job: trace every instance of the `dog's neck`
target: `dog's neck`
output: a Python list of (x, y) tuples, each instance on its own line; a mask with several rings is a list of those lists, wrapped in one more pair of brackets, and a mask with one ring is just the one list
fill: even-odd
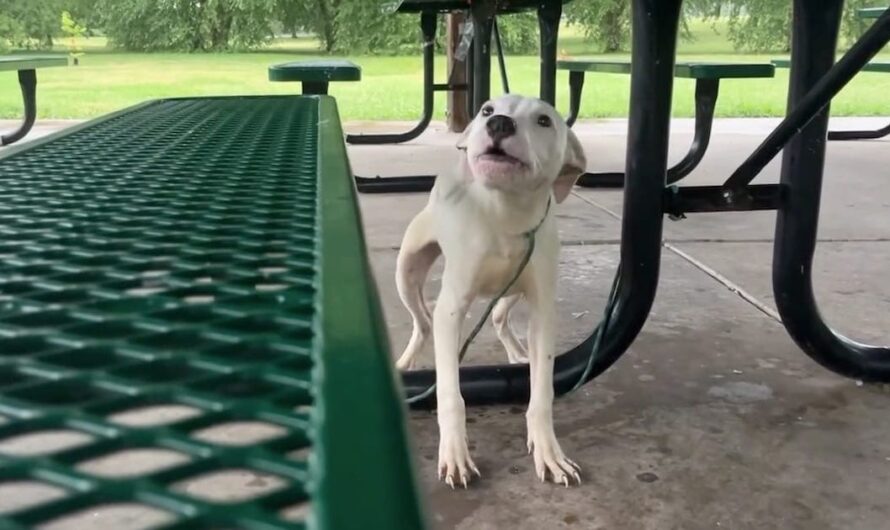
[(441, 199), (446, 203), (457, 205), (462, 203), (466, 206), (470, 206), (491, 221), (491, 226), (505, 227), (511, 233), (503, 235), (521, 235), (542, 223), (549, 212), (548, 204), (552, 201), (552, 189), (548, 184), (534, 190), (512, 191), (499, 190), (486, 187), (473, 178), (465, 161), (461, 177), (442, 179)]
[(547, 187), (535, 191), (517, 193), (491, 189), (476, 183), (469, 188), (468, 199), (476, 203), (479, 208), (498, 221), (501, 226), (510, 227), (511, 232), (519, 234), (531, 229), (538, 224), (547, 213), (547, 205), (551, 197), (551, 190)]

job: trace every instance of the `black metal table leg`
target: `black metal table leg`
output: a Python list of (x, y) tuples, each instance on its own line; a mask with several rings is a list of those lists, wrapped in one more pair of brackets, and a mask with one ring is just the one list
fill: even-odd
[(475, 47), (473, 41), (471, 41), (466, 60), (466, 70), (467, 88), (466, 107), (468, 116), (472, 117), (475, 115), (475, 111), (473, 95), (475, 90), (475, 81), (474, 77), (475, 69)]
[(689, 150), (683, 159), (668, 170), (667, 180), (668, 184), (676, 183), (694, 170), (702, 160), (709, 145), (716, 103), (719, 91), (719, 79), (698, 79), (696, 83), (695, 100), (695, 127), (694, 138)]
[[(779, 210), (775, 241), (773, 271), (774, 294), (779, 312), (790, 335), (809, 356), (827, 368), (845, 376), (872, 381), (890, 381), (890, 349), (861, 344), (840, 335), (830, 328), (822, 319), (814, 296), (812, 282), (812, 265), (816, 243), (829, 111), (829, 106), (813, 105), (821, 111), (785, 145), (780, 184), (786, 189), (787, 196)], [(794, 5), (791, 76), (789, 92), (789, 113), (801, 107), (816, 85), (830, 80), (825, 75), (833, 64), (843, 0), (825, 0), (818, 2), (795, 0)]]
[(497, 50), (497, 56), (499, 69), (501, 80), (502, 89), (505, 94), (509, 94), (511, 93), (506, 67), (504, 54), (505, 55), (500, 35), (499, 28), (496, 17), (493, 22), (493, 35)]
[(540, 37), (540, 99), (555, 106), (556, 98), (556, 64), (558, 49), (558, 33), (562, 10), (562, 2), (558, 1), (543, 1), (538, 9), (538, 14)]
[[(703, 158), (708, 148), (711, 134), (716, 104), (719, 92), (719, 79), (698, 79), (696, 83), (695, 98), (695, 131), (693, 140), (687, 154), (667, 172), (667, 184), (673, 184), (679, 181), (692, 172), (699, 164)], [(624, 184), (624, 172), (603, 172), (601, 173), (585, 173), (578, 181), (578, 186), (596, 188), (621, 188)], [(572, 113), (577, 113), (580, 104), (582, 82), (578, 84), (577, 95), (572, 88), (572, 100), (577, 99), (577, 103), (572, 102)]]
[(472, 109), (471, 116), (475, 116), (486, 101), (490, 99), (491, 53), (491, 47), (494, 19), (496, 12), (496, 2), (477, 1), (471, 4), (470, 15), (474, 27), (473, 54), (473, 66)]
[(437, 14), (433, 12), (423, 12), (421, 16), (421, 27), (423, 38), (423, 107), (421, 120), (414, 128), (407, 132), (395, 134), (351, 134), (346, 136), (346, 142), (355, 145), (370, 145), (400, 143), (409, 141), (416, 138), (426, 130), (432, 118), (434, 103), (434, 93), (436, 89), (434, 81), (435, 70), (434, 65), (435, 42), (437, 25)]
[[(605, 371), (619, 358), (638, 334), (648, 316), (657, 288), (660, 264), (663, 215), (663, 196), (665, 185), (674, 61), (681, 0), (634, 0), (633, 17), (633, 64), (627, 157), (628, 176), (624, 202), (621, 251), (622, 266), (616, 303), (609, 328), (589, 377), (593, 378)], [(461, 391), (467, 405), (526, 401), (529, 394), (529, 370), (523, 365), (461, 367)], [(563, 394), (572, 388), (584, 371), (593, 342), (594, 332), (586, 341), (556, 358), (554, 376), (555, 393)], [(403, 379), (408, 395), (416, 395), (435, 381), (435, 374), (431, 369), (403, 373)], [(429, 407), (435, 405), (432, 397), (414, 406)]]
[(305, 81), (301, 83), (301, 87), (302, 94), (307, 95), (327, 95), (329, 91), (329, 82), (315, 82)]
[(581, 98), (583, 91), (583, 87), (585, 79), (585, 72), (581, 71), (570, 71), (569, 74), (570, 97), (569, 113), (566, 119), (566, 123), (570, 128), (575, 124), (580, 112)]
[(24, 116), (22, 125), (16, 130), (6, 135), (0, 136), (0, 145), (9, 145), (18, 141), (25, 137), (31, 131), (36, 119), (36, 70), (32, 69), (18, 71), (18, 77), (23, 99), (24, 111)]
[(828, 140), (835, 141), (860, 140), (873, 139), (879, 139), (890, 135), (890, 123), (886, 126), (877, 130), (853, 131), (832, 131), (828, 132)]

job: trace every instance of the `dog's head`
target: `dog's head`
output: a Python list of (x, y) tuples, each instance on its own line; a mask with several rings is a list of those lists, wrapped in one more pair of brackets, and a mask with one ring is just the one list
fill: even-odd
[(458, 143), (458, 148), (464, 150), (470, 177), (488, 188), (511, 192), (533, 191), (546, 186), (552, 186), (556, 201), (561, 202), (566, 198), (578, 177), (586, 170), (586, 158), (578, 139), (551, 105), (538, 99), (512, 95), (507, 95), (486, 102), (464, 132)]

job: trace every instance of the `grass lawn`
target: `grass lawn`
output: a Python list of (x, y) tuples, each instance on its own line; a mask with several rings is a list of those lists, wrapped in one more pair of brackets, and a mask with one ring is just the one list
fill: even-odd
[[(105, 47), (105, 39), (93, 38), (84, 45), (86, 53), (78, 67), (46, 69), (38, 72), (39, 110), (41, 118), (86, 118), (99, 115), (149, 99), (170, 96), (293, 93), (299, 91), (299, 85), (267, 82), (267, 67), (271, 64), (297, 58), (320, 57), (316, 43), (308, 39), (278, 41), (264, 51), (249, 53), (206, 54), (165, 53), (149, 54), (118, 53)], [(422, 73), (420, 55), (349, 57), (363, 67), (363, 80), (359, 83), (332, 84), (332, 95), (336, 95), (344, 120), (413, 120), (420, 114)], [(729, 80), (722, 82), (717, 111), (718, 116), (778, 116), (784, 113), (788, 75), (787, 70), (778, 70), (775, 79)], [(833, 114), (851, 116), (890, 115), (890, 74), (866, 73), (856, 78), (838, 97), (833, 106)], [(628, 105), (629, 75), (588, 74), (581, 114), (583, 118), (626, 116)], [(767, 62), (782, 55), (742, 55), (734, 53), (722, 30), (709, 24), (700, 23), (692, 25), (693, 41), (681, 41), (679, 60), (702, 60), (744, 62)], [(518, 93), (537, 94), (538, 58), (533, 56), (508, 56), (507, 62), (512, 90)], [(20, 94), (14, 73), (0, 74), (0, 118), (18, 118), (21, 114)], [(604, 56), (593, 53), (596, 48), (585, 42), (574, 28), (564, 28), (560, 43), (562, 55), (569, 57), (605, 57), (609, 59), (627, 58), (626, 53)], [(680, 79), (675, 83), (674, 112), (675, 116), (691, 116), (694, 110), (693, 99), (694, 81)], [(558, 107), (567, 111), (567, 74), (559, 73)], [(436, 98), (436, 118), (444, 118), (445, 98), (441, 92)], [(444, 57), (439, 57), (437, 67), (437, 82), (445, 81)], [(494, 92), (501, 91), (496, 71), (492, 81)]]

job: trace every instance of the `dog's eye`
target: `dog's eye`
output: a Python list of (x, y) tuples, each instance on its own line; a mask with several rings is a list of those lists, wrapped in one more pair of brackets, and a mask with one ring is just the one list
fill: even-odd
[(539, 116), (537, 121), (538, 125), (542, 126), (543, 127), (551, 127), (552, 125), (552, 121), (550, 117), (546, 115), (542, 115), (540, 116)]
[(482, 108), (481, 112), (482, 116), (483, 116), (487, 117), (492, 115), (494, 111), (493, 107), (491, 106), (486, 106)]

